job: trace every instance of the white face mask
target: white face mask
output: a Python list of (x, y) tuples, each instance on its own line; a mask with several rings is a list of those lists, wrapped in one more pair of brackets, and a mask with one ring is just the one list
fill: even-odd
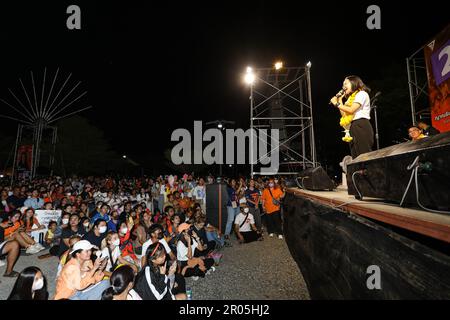
[(36, 291), (42, 289), (44, 285), (44, 279), (42, 278), (39, 279), (34, 281), (33, 285), (32, 286), (32, 291)]
[(121, 232), (122, 234), (126, 234), (128, 230), (128, 228), (124, 227), (126, 228), (121, 228)]
[(62, 223), (64, 224), (68, 224), (69, 223), (69, 219), (62, 219)]
[(120, 239), (116, 239), (113, 243), (114, 246), (119, 246), (120, 244)]
[(243, 212), (244, 210), (244, 213), (248, 213), (249, 212), (249, 208), (244, 208)]
[(102, 226), (100, 227), (99, 228), (99, 232), (102, 234), (106, 232), (107, 228), (106, 226)]
[(88, 228), (89, 227), (89, 223), (84, 223), (86, 224), (83, 224), (85, 228)]

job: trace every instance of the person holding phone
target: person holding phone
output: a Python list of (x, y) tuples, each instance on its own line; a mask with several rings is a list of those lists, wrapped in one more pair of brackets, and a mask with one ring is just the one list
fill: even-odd
[(106, 266), (106, 259), (96, 259), (93, 264), (91, 260), (91, 254), (94, 247), (88, 240), (80, 240), (74, 244), (69, 254), (70, 259), (64, 266), (56, 282), (56, 293), (53, 300), (65, 299), (76, 300), (100, 300), (103, 292), (109, 287), (109, 280), (103, 280), (105, 275), (103, 271)]

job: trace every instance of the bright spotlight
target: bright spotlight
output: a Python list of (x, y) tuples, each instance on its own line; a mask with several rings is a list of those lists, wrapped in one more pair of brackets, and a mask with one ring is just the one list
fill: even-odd
[(128, 157), (125, 155), (121, 156), (125, 159)]
[(0, 174), (0, 178), (4, 178), (4, 175), (2, 174)]
[(219, 130), (220, 129), (224, 126), (220, 123), (218, 125)]
[(309, 61), (306, 66), (309, 68), (311, 68), (312, 64), (311, 61)]
[(252, 68), (248, 66), (246, 69), (247, 74), (248, 73), (252, 73), (253, 71), (253, 69)]
[(252, 73), (251, 72), (247, 73), (244, 77), (244, 81), (248, 84), (253, 84), (255, 80), (255, 75)]
[(279, 61), (275, 63), (274, 66), (276, 70), (278, 70), (282, 68), (283, 66), (283, 62)]

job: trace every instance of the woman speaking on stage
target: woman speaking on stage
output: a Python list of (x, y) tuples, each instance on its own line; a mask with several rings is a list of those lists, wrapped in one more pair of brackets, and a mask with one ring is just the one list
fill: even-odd
[[(354, 159), (361, 154), (372, 151), (372, 147), (374, 140), (373, 130), (370, 121), (370, 99), (369, 94), (370, 90), (358, 76), (349, 76), (345, 78), (342, 91), (330, 100), (331, 103), (340, 110), (341, 114), (348, 122), (350, 127), (349, 132), (348, 140), (342, 139), (350, 143), (351, 157)], [(347, 98), (344, 104), (343, 102), (343, 98)], [(342, 124), (342, 117), (341, 119), (341, 126)]]

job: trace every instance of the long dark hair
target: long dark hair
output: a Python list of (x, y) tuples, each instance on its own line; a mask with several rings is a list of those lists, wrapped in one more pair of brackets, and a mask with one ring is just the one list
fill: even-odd
[(163, 254), (166, 255), (166, 252), (164, 246), (158, 241), (149, 246), (146, 252), (147, 264), (150, 268), (151, 271), (157, 273), (159, 272), (158, 266), (154, 266), (153, 261), (155, 260)]
[(128, 265), (124, 265), (116, 269), (111, 276), (110, 280), (111, 286), (104, 291), (103, 291), (101, 300), (113, 300), (113, 297), (116, 295), (122, 294), (126, 289), (130, 283), (134, 282), (134, 272), (132, 268)]
[[(11, 292), (7, 300), (48, 300), (47, 282), (41, 270), (37, 267), (32, 266), (26, 268), (22, 271), (17, 279)], [(44, 280), (44, 286), (39, 290), (35, 290), (33, 298), (32, 286), (34, 282), (37, 272), (41, 272)]]
[(351, 83), (351, 88), (352, 92), (355, 92), (357, 90), (366, 91), (364, 92), (370, 93), (371, 89), (364, 84), (360, 77), (354, 75), (350, 75), (345, 78), (346, 79)]

